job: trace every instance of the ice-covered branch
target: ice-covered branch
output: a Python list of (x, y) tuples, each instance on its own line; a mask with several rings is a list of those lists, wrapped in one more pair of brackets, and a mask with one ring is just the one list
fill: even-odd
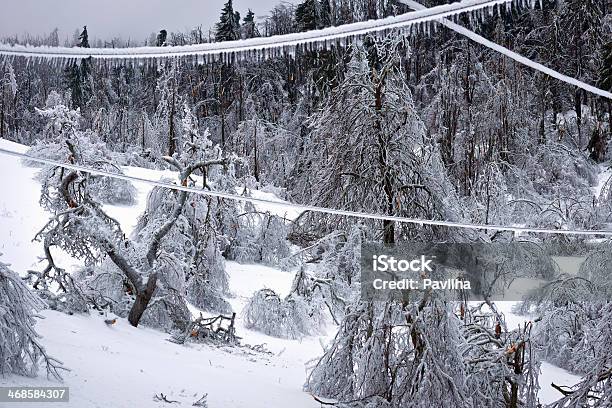
[(46, 366), (48, 376), (58, 380), (62, 380), (61, 371), (66, 370), (60, 361), (50, 356), (39, 342), (38, 335), (34, 329), (35, 324), (34, 313), (45, 308), (45, 304), (40, 298), (30, 291), (17, 274), (8, 268), (6, 264), (0, 262), (0, 376), (11, 374), (30, 376), (36, 375), (40, 360)]

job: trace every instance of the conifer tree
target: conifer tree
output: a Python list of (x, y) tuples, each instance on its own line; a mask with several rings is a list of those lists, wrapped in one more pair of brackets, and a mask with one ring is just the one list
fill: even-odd
[(260, 35), (257, 29), (255, 22), (255, 15), (250, 8), (247, 13), (243, 20), (242, 27), (241, 25), (242, 37), (243, 39), (254, 38)]
[[(91, 79), (91, 58), (83, 58), (79, 63), (75, 62), (66, 68), (66, 73), (67, 85), (71, 92), (72, 102), (72, 106), (76, 108), (83, 108), (85, 104), (92, 92), (90, 83)], [(78, 38), (78, 42), (75, 47), (86, 48), (90, 48), (88, 36), (87, 26), (84, 26), (82, 31)]]
[(329, 0), (306, 0), (297, 6), (295, 13), (295, 18), (299, 31), (306, 31), (324, 28), (332, 25), (331, 6)]
[(316, 0), (306, 0), (298, 5), (295, 13), (295, 17), (299, 31), (304, 31), (315, 30), (317, 27), (317, 20), (316, 16), (317, 8)]
[(162, 46), (166, 46), (167, 32), (165, 29), (161, 29), (159, 33), (156, 38), (156, 46), (160, 47)]
[(233, 8), (233, 0), (228, 0), (223, 7), (219, 21), (216, 26), (215, 41), (219, 42), (236, 40), (240, 38), (240, 27), (239, 20), (240, 18), (239, 13), (235, 12)]
[(320, 20), (321, 28), (325, 27), (329, 27), (333, 25), (331, 6), (331, 5), (329, 0), (320, 0)]
[(90, 48), (88, 37), (88, 35), (87, 26), (84, 26), (82, 31), (78, 38), (80, 41), (77, 45), (77, 47), (86, 48)]

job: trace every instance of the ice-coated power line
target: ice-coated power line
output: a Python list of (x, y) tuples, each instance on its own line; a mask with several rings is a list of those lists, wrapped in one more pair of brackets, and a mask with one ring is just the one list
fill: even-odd
[[(509, 8), (514, 0), (464, 0), (460, 2), (428, 8), (415, 1), (409, 0), (399, 0), (416, 11), (397, 16), (305, 32), (243, 40), (183, 46), (161, 47), (102, 48), (34, 47), (16, 45), (0, 44), (0, 56), (16, 57), (16, 56), (45, 59), (75, 59), (91, 57), (101, 59), (123, 59), (136, 60), (143, 59), (195, 57), (202, 64), (206, 57), (223, 57), (236, 54), (241, 58), (247, 58), (259, 52), (263, 52), (263, 58), (271, 56), (280, 51), (289, 52), (294, 47), (305, 44), (323, 44), (336, 40), (344, 40), (361, 36), (371, 32), (384, 31), (395, 28), (406, 28), (416, 24), (436, 21), (482, 45), (501, 53), (518, 62), (557, 79), (608, 99), (612, 99), (612, 93), (598, 88), (558, 72), (518, 54), (483, 37), (445, 18), (465, 12), (480, 11), (486, 8), (492, 9), (504, 4)], [(536, 0), (518, 0), (521, 5), (533, 5)]]
[(41, 46), (35, 47), (16, 45), (0, 44), (0, 55), (56, 59), (78, 59), (90, 57), (100, 59), (141, 59), (177, 57), (216, 57), (237, 54), (240, 59), (263, 51), (265, 57), (271, 55), (278, 51), (289, 51), (295, 46), (305, 44), (324, 44), (328, 42), (355, 38), (369, 33), (401, 28), (408, 28), (416, 24), (429, 22), (467, 12), (480, 11), (487, 9), (492, 13), (494, 8), (504, 5), (508, 8), (516, 1), (521, 5), (531, 5), (535, 0), (462, 0), (455, 3), (447, 4), (377, 20), (371, 20), (304, 32), (242, 40), (181, 46), (160, 47), (98, 48), (83, 48), (53, 47)]
[[(441, 24), (458, 33), (476, 42), (502, 54), (522, 64), (567, 83), (583, 89), (587, 91), (612, 100), (612, 93), (598, 88), (566, 75), (560, 73), (495, 43), (462, 26), (455, 23), (445, 18), (436, 21)], [(416, 10), (426, 10), (426, 7), (415, 1), (411, 0), (399, 0), (404, 4)]]
[(100, 176), (104, 176), (127, 181), (138, 182), (160, 187), (214, 197), (255, 204), (262, 204), (306, 212), (312, 212), (352, 217), (365, 219), (384, 220), (421, 225), (431, 225), (476, 230), (486, 229), (500, 231), (508, 231), (516, 234), (523, 233), (537, 233), (567, 235), (591, 235), (612, 236), (612, 230), (562, 230), (542, 228), (465, 223), (440, 220), (420, 219), (404, 217), (327, 208), (317, 206), (296, 204), (292, 203), (261, 198), (241, 196), (237, 194), (199, 189), (141, 177), (120, 174), (84, 166), (66, 163), (48, 159), (35, 157), (22, 153), (0, 147), (0, 153), (40, 163), (64, 168)]

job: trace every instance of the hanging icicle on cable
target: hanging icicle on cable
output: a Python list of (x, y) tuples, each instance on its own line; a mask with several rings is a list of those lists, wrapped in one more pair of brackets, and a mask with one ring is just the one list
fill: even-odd
[[(608, 99), (612, 99), (612, 93), (598, 88), (566, 75), (562, 74), (512, 51), (489, 40), (464, 27), (457, 24), (445, 18), (437, 20), (437, 22), (466, 37), (497, 52), (501, 53), (517, 62), (569, 84), (580, 88)], [(399, 0), (404, 4), (418, 11), (427, 10), (427, 8), (416, 1), (410, 0)]]
[(510, 9), (515, 1), (521, 7), (529, 4), (528, 0), (465, 0), (455, 3), (438, 6), (378, 20), (372, 20), (305, 32), (267, 37), (261, 37), (244, 40), (231, 41), (183, 46), (161, 47), (99, 48), (34, 47), (0, 44), (0, 56), (37, 58), (42, 59), (66, 59), (71, 60), (84, 58), (141, 60), (163, 58), (178, 58), (198, 56), (198, 62), (202, 63), (201, 56), (205, 59), (232, 58), (242, 59), (252, 57), (254, 52), (265, 58), (281, 53), (285, 53), (299, 45), (306, 45), (316, 47), (326, 47), (331, 44), (344, 39), (354, 40), (371, 33), (379, 33), (394, 29), (409, 29), (414, 25), (419, 25), (463, 13), (480, 13), (480, 17), (484, 19), (484, 10), (488, 9), (489, 14), (503, 6)]
[(538, 233), (560, 235), (571, 235), (612, 236), (612, 230), (564, 230), (483, 224), (477, 224), (438, 220), (412, 218), (343, 210), (307, 205), (303, 205), (280, 201), (276, 201), (264, 198), (248, 197), (236, 194), (199, 189), (146, 178), (127, 175), (60, 162), (53, 160), (35, 157), (0, 147), (0, 153), (40, 163), (100, 176), (104, 176), (127, 181), (144, 183), (149, 185), (213, 197), (228, 199), (241, 202), (248, 202), (254, 204), (263, 204), (276, 207), (302, 211), (338, 215), (366, 219), (395, 221), (395, 222), (416, 224), (420, 226), (425, 225), (441, 226), (475, 230), (484, 230), (509, 231), (515, 234), (528, 233)]

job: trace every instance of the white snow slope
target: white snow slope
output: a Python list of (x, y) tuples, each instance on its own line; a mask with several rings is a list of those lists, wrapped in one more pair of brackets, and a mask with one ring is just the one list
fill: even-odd
[[(234, 295), (230, 302), (238, 314), (237, 331), (243, 343), (254, 345), (264, 344), (271, 354), (257, 353), (245, 348), (218, 348), (206, 345), (178, 345), (168, 342), (168, 334), (142, 327), (133, 328), (124, 320), (109, 328), (104, 323), (104, 315), (72, 316), (48, 310), (43, 312), (37, 328), (49, 353), (62, 361), (72, 371), (65, 373), (63, 384), (45, 378), (44, 371), (35, 379), (15, 376), (0, 379), (0, 386), (64, 385), (70, 388), (70, 402), (53, 404), (58, 407), (91, 408), (124, 408), (189, 406), (207, 392), (209, 408), (296, 408), (321, 406), (302, 390), (307, 375), (306, 367), (311, 365), (313, 359), (322, 354), (322, 345), (329, 342), (330, 336), (310, 337), (300, 341), (279, 339), (245, 329), (239, 314), (253, 292), (264, 287), (273, 289), (282, 295), (290, 289), (292, 274), (260, 265), (243, 265), (227, 261), (231, 289)], [(41, 244), (31, 240), (49, 217), (38, 205), (40, 184), (33, 178), (38, 170), (23, 166), (18, 158), (2, 156), (0, 160), (0, 251), (0, 259), (22, 275), (29, 269), (36, 268), (38, 258), (42, 253)], [(540, 379), (542, 403), (552, 402), (560, 396), (549, 383), (568, 385), (578, 382), (578, 377), (544, 362)], [(133, 228), (137, 218), (144, 208), (146, 196), (151, 187), (144, 184), (134, 184), (138, 191), (138, 203), (130, 207), (104, 207), (119, 222), (128, 234)], [(506, 315), (509, 327), (515, 327), (526, 319), (511, 313), (512, 302), (501, 302), (500, 307)], [(167, 172), (126, 167), (127, 174), (157, 178), (171, 175)], [(78, 265), (78, 261), (55, 251), (56, 262), (69, 269)], [(27, 147), (0, 139), (0, 147), (24, 151)], [(181, 404), (154, 402), (153, 396), (160, 393)], [(0, 406), (38, 406), (31, 403), (5, 404)], [(271, 198), (271, 193), (252, 192)]]
[[(0, 378), (0, 386), (63, 385), (70, 387), (70, 402), (53, 405), (80, 408), (128, 408), (170, 406), (167, 402), (153, 402), (153, 396), (162, 392), (168, 399), (181, 402), (172, 406), (189, 406), (207, 392), (209, 408), (232, 408), (315, 407), (320, 406), (302, 388), (306, 378), (306, 363), (323, 353), (320, 342), (327, 342), (328, 338), (311, 337), (300, 341), (278, 339), (245, 329), (238, 317), (237, 332), (243, 343), (254, 345), (264, 344), (271, 354), (258, 353), (242, 348), (220, 348), (204, 345), (181, 346), (167, 341), (168, 334), (142, 327), (132, 328), (125, 319), (110, 327), (103, 323), (105, 316), (71, 316), (46, 309), (36, 327), (49, 353), (60, 360), (72, 371), (64, 374), (64, 385), (46, 379), (44, 369), (36, 379), (18, 377)], [(34, 177), (38, 169), (22, 166), (19, 159), (2, 156), (0, 160), (0, 238), (0, 260), (11, 264), (12, 269), (23, 275), (30, 269), (36, 268), (38, 258), (42, 253), (41, 243), (31, 241), (48, 219), (48, 215), (37, 205), (41, 187)], [(247, 299), (257, 290), (267, 286), (284, 295), (289, 291), (293, 275), (260, 265), (242, 265), (228, 261), (227, 268), (234, 297), (230, 302), (239, 315)], [(118, 219), (127, 233), (133, 229), (138, 215), (142, 212), (150, 185), (135, 185), (138, 189), (138, 204), (131, 207), (105, 207), (110, 214)], [(79, 262), (55, 251), (56, 261), (69, 269)], [(126, 169), (128, 173), (147, 173), (147, 177), (160, 177), (169, 173), (140, 169)], [(26, 147), (0, 139), (0, 146), (26, 151)], [(22, 405), (0, 403), (0, 407)], [(24, 402), (22, 406), (37, 406)]]

